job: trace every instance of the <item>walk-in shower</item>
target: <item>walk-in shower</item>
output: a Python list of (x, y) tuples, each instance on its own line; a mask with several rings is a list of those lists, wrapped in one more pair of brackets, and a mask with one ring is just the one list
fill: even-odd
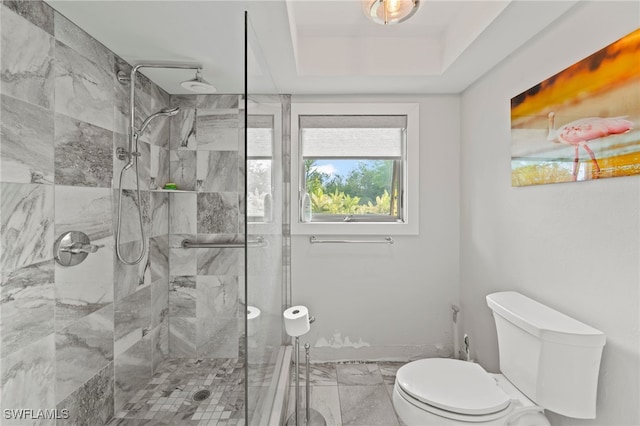
[[(284, 417), (291, 349), (282, 335), (282, 313), (290, 300), (289, 178), (288, 169), (290, 98), (258, 80), (271, 76), (259, 48), (258, 37), (250, 28), (244, 73), (238, 63), (230, 75), (221, 71), (238, 61), (243, 49), (240, 27), (228, 36), (202, 40), (211, 46), (225, 43), (224, 54), (194, 52), (168, 22), (166, 31), (179, 45), (166, 46), (160, 38), (150, 38), (162, 51), (137, 47), (147, 36), (148, 25), (132, 25), (140, 38), (115, 51), (91, 36), (92, 25), (81, 26), (80, 7), (93, 17), (106, 16), (103, 2), (55, 2), (60, 11), (39, 0), (26, 10), (16, 2), (0, 2), (3, 60), (9, 68), (0, 88), (2, 99), (0, 239), (2, 269), (0, 339), (0, 410), (14, 413), (41, 410), (69, 414), (64, 423), (94, 425), (190, 424), (217, 416), (217, 426), (267, 426)], [(76, 231), (88, 236), (82, 247), (70, 247), (86, 257), (83, 263), (56, 263), (57, 235)], [(110, 13), (117, 9), (121, 17), (143, 16), (148, 4), (138, 13), (139, 2), (116, 2), (106, 6)], [(135, 53), (191, 62), (180, 69), (170, 63), (150, 63), (142, 57), (130, 62)], [(194, 14), (197, 7), (209, 7), (212, 2), (171, 2), (164, 6)], [(233, 247), (193, 248), (179, 245), (187, 237), (198, 244), (233, 242)], [(180, 84), (205, 89), (203, 76), (218, 86), (216, 94), (188, 91)], [(240, 20), (239, 1), (233, 10), (215, 19)], [(122, 40), (126, 25), (119, 21), (118, 28), (106, 26)], [(40, 64), (43, 78), (35, 77), (32, 64)], [(116, 84), (114, 69), (123, 70)]]

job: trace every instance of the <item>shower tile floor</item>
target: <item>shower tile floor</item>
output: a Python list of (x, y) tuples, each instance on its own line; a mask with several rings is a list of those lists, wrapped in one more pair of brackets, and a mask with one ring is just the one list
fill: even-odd
[[(122, 410), (116, 413), (109, 426), (175, 425), (196, 426), (244, 426), (244, 364), (237, 359), (172, 359), (164, 362), (144, 388), (135, 393)], [(403, 363), (390, 362), (364, 363), (332, 363), (312, 364), (310, 368), (310, 406), (321, 413), (329, 426), (406, 426), (395, 414), (391, 400), (396, 371)], [(306, 375), (302, 364), (300, 369), (301, 385), (301, 413), (305, 411), (304, 380)], [(292, 383), (288, 407), (287, 420), (295, 409), (295, 387)], [(201, 401), (194, 401), (193, 396), (196, 392), (207, 389), (211, 396)], [(268, 372), (257, 371), (259, 377), (249, 378), (249, 385), (258, 384)]]
[[(405, 363), (399, 362), (388, 362), (366, 363), (334, 363), (312, 364), (310, 368), (310, 406), (324, 416), (328, 426), (404, 426), (404, 423), (396, 416), (392, 403), (392, 395), (396, 372)], [(304, 384), (305, 376), (304, 363), (300, 366), (301, 405), (300, 409), (303, 413), (305, 409), (305, 391)], [(295, 409), (295, 387), (292, 385), (290, 394), (287, 420)]]
[[(243, 363), (237, 359), (172, 359), (164, 362), (153, 376), (144, 389), (139, 390), (112, 420), (109, 426), (176, 425), (225, 426), (244, 426), (244, 399), (244, 386), (245, 380)], [(207, 390), (211, 393), (207, 398), (201, 401), (194, 400), (193, 395), (200, 390)]]

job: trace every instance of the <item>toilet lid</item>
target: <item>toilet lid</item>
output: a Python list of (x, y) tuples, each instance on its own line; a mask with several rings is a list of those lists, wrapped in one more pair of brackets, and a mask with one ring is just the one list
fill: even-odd
[(397, 383), (406, 393), (422, 402), (441, 409), (456, 413), (468, 415), (482, 415), (494, 413), (503, 410), (509, 406), (510, 402), (509, 396), (499, 388), (495, 380), (478, 364), (451, 359), (433, 358), (410, 362), (399, 369), (396, 376)]

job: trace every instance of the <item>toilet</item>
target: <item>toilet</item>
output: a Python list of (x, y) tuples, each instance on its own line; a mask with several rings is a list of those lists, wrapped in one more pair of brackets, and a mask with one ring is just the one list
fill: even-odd
[(595, 419), (597, 386), (600, 363), (605, 337), (602, 332), (516, 292), (509, 291), (490, 294), (486, 298), (494, 318), (497, 332), (501, 374), (490, 374), (478, 364), (454, 359), (436, 358), (417, 360), (404, 365), (397, 371), (393, 394), (393, 405), (399, 417), (407, 426), (482, 425), (527, 426), (548, 426), (549, 422), (544, 415), (545, 408), (568, 417), (584, 419)]

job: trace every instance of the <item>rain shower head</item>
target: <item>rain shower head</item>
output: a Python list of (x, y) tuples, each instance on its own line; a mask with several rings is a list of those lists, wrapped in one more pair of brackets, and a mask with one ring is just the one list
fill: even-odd
[(138, 132), (139, 134), (143, 133), (146, 128), (152, 120), (160, 116), (175, 116), (179, 112), (180, 108), (178, 107), (167, 107), (153, 114), (146, 119), (145, 119), (140, 128)]
[(195, 78), (190, 80), (183, 81), (181, 84), (182, 87), (190, 91), (198, 93), (214, 93), (218, 90), (214, 86), (202, 78), (201, 73), (201, 69), (197, 69)]

